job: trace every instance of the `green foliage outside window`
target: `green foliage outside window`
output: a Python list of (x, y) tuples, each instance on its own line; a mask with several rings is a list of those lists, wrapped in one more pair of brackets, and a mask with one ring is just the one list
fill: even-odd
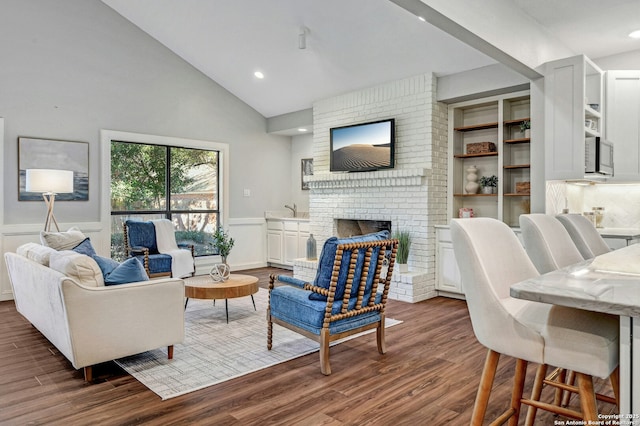
[[(111, 145), (111, 194), (112, 226), (112, 258), (122, 257), (122, 233), (121, 224), (128, 218), (147, 220), (167, 217), (175, 224), (177, 242), (196, 244), (196, 255), (205, 255), (216, 254), (212, 248), (211, 242), (218, 225), (219, 208), (218, 197), (218, 152), (208, 150), (122, 142), (113, 141)], [(171, 191), (166, 194), (168, 183)]]

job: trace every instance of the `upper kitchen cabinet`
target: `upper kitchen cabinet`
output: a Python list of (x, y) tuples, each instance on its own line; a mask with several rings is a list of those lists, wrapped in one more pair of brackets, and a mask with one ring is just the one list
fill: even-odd
[(585, 137), (600, 136), (603, 129), (603, 71), (583, 55), (550, 62), (544, 64), (545, 90), (545, 179), (550, 180), (581, 179), (585, 178)]
[(640, 181), (640, 70), (633, 71), (607, 71), (606, 86), (606, 139), (614, 144), (614, 177), (610, 180), (617, 181)]

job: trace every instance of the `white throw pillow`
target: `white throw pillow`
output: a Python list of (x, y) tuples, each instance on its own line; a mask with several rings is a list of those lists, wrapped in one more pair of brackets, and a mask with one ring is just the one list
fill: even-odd
[(54, 232), (40, 231), (40, 237), (42, 245), (58, 250), (71, 250), (83, 241), (86, 237), (80, 230), (78, 227), (73, 227), (65, 232)]
[(56, 252), (56, 250), (36, 243), (27, 243), (20, 246), (16, 249), (16, 253), (40, 264), (49, 267), (50, 258), (51, 254)]
[(50, 268), (55, 270), (78, 282), (79, 284), (91, 287), (100, 287), (104, 286), (104, 280), (102, 272), (96, 261), (88, 256), (71, 251), (64, 251), (53, 252), (50, 257)]

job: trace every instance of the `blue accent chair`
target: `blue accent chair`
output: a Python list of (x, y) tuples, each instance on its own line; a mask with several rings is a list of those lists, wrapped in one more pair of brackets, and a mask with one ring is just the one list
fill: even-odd
[[(267, 312), (268, 331), (267, 338), (267, 349), (272, 350), (273, 324), (277, 324), (299, 333), (320, 343), (320, 362), (321, 372), (326, 375), (331, 374), (329, 359), (329, 346), (331, 342), (367, 330), (376, 329), (378, 351), (383, 355), (386, 351), (384, 338), (385, 308), (399, 241), (389, 239), (389, 231), (382, 231), (377, 233), (345, 239), (329, 238), (324, 244), (319, 261), (317, 274), (313, 284), (284, 275), (271, 275), (269, 286), (269, 304)], [(287, 285), (275, 286), (276, 282)]]
[[(171, 276), (171, 271), (172, 259), (170, 255), (159, 253), (157, 248), (155, 227), (152, 221), (146, 221), (126, 220), (123, 226), (124, 234), (125, 254), (126, 258), (135, 257), (141, 262), (150, 278), (165, 276)], [(184, 244), (180, 243), (177, 247), (189, 250), (195, 259), (195, 250), (193, 244)]]

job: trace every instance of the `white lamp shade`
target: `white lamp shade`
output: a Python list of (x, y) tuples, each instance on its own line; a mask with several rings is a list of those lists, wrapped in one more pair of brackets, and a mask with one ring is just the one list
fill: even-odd
[(25, 190), (29, 192), (58, 193), (73, 193), (73, 171), (65, 170), (43, 169), (26, 169), (26, 181)]

